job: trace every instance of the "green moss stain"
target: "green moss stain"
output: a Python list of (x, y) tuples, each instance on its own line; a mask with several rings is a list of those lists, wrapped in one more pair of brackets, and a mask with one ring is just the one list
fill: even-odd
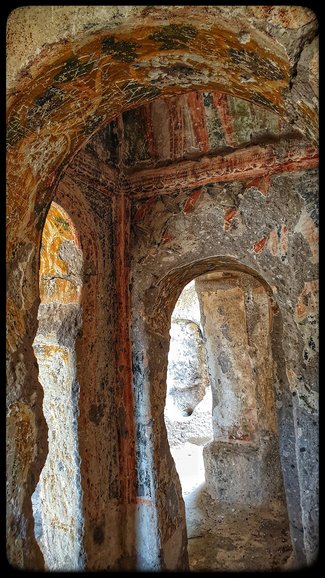
[(238, 144), (245, 142), (249, 142), (254, 131), (253, 120), (251, 113), (251, 109), (249, 103), (241, 99), (236, 98), (229, 96), (228, 99), (229, 106), (232, 117), (232, 119), (235, 135), (235, 139)]
[(257, 106), (251, 105), (251, 109), (253, 129), (253, 134), (266, 133), (270, 133), (276, 135), (280, 134), (280, 123), (278, 115), (275, 114), (261, 107)]
[(56, 224), (59, 228), (61, 228), (65, 231), (69, 229), (69, 224), (64, 218), (57, 216), (56, 216), (54, 220)]

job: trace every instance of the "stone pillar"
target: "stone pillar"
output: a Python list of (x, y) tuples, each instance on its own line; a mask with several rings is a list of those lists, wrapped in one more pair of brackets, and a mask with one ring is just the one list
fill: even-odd
[(176, 408), (185, 416), (190, 416), (197, 405), (203, 398), (208, 381), (205, 358), (205, 349), (200, 329), (196, 323), (186, 319), (177, 319), (172, 322), (170, 333), (171, 337), (168, 361), (167, 386), (167, 410), (169, 404)]
[(200, 303), (202, 324), (206, 343), (209, 374), (212, 391), (212, 415), (214, 439), (204, 449), (207, 488), (213, 498), (221, 501), (257, 505), (279, 497), (283, 492), (277, 440), (272, 375), (272, 359), (270, 338), (269, 302), (265, 290), (257, 280), (248, 275), (235, 272), (218, 272), (205, 275), (196, 280), (196, 288)]
[(38, 329), (33, 345), (39, 369), (39, 379), (44, 391), (43, 410), (48, 428), (48, 455), (32, 498), (33, 510), (35, 522), (35, 535), (44, 557), (46, 570), (55, 571), (84, 570), (82, 496), (78, 440), (79, 386), (76, 374), (77, 362), (75, 348), (76, 338), (82, 326), (82, 308), (80, 304), (80, 296), (83, 283), (82, 279), (83, 257), (78, 236), (73, 223), (69, 216), (61, 206), (53, 202), (48, 212), (42, 235), (40, 267), (39, 275), (41, 303), (38, 312)]
[(166, 404), (164, 413), (170, 446), (182, 444), (188, 441), (192, 443), (206, 443), (212, 436), (211, 390), (209, 386), (205, 346), (201, 330), (198, 324), (188, 319), (177, 318), (172, 320), (170, 334), (170, 345), (168, 357), (167, 386)]
[(53, 571), (61, 570), (72, 571), (80, 571), (84, 569), (83, 548), (82, 544), (83, 530), (82, 497), (79, 456), (77, 419), (78, 415), (79, 387), (76, 376), (75, 336), (81, 325), (81, 310), (79, 304), (69, 304), (56, 303), (39, 305), (39, 328), (34, 344), (34, 350), (39, 364), (39, 378), (44, 390), (44, 399), (43, 410), (48, 426), (49, 452), (37, 486), (32, 498), (35, 523), (35, 535), (44, 556), (46, 570)]

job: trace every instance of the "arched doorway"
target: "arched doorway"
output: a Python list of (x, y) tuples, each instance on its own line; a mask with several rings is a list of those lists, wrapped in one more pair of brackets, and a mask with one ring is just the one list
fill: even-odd
[(80, 462), (78, 442), (79, 386), (77, 378), (75, 340), (82, 327), (81, 293), (83, 282), (83, 258), (78, 235), (70, 217), (61, 206), (53, 201), (48, 212), (42, 236), (39, 280), (41, 301), (38, 313), (38, 329), (33, 345), (39, 368), (39, 379), (44, 391), (43, 409), (48, 428), (48, 438), (49, 448), (47, 458), (32, 498), (35, 527), (35, 536), (43, 554), (47, 570), (81, 570), (84, 566), (81, 543), (83, 528), (82, 493), (80, 474)]
[[(265, 289), (256, 278), (243, 272), (225, 270), (221, 272), (210, 272), (195, 279), (195, 287), (201, 311), (200, 320), (203, 330), (209, 370), (209, 385), (212, 391), (210, 417), (213, 428), (213, 439), (202, 445), (204, 459), (200, 462), (199, 455), (186, 441), (186, 435), (193, 439), (193, 424), (189, 423), (183, 435), (185, 443), (180, 447), (178, 430), (171, 421), (171, 412), (164, 413), (171, 450), (180, 477), (185, 504), (187, 523), (189, 562), (191, 570), (273, 570), (284, 568), (292, 553), (287, 510), (280, 462), (273, 368), (272, 343), (273, 308)], [(196, 358), (186, 342), (181, 342), (178, 336), (179, 371), (183, 373), (185, 383), (184, 356)], [(175, 339), (172, 331), (169, 358), (169, 375), (176, 362)], [(190, 291), (186, 285), (174, 309), (173, 317), (180, 315), (183, 292)], [(166, 409), (170, 403), (170, 392), (174, 391), (169, 387), (167, 391)], [(188, 316), (195, 317), (195, 311), (187, 311)]]

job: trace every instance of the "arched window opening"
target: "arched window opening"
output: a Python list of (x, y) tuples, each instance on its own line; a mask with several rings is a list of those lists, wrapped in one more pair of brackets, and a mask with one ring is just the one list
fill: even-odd
[(171, 323), (167, 378), (167, 395), (164, 415), (171, 452), (180, 478), (185, 505), (190, 569), (194, 571), (215, 570), (237, 571), (285, 569), (291, 562), (292, 549), (279, 452), (279, 437), (277, 424), (272, 346), (272, 309), (269, 296), (258, 279), (247, 273), (227, 270), (212, 272), (199, 276), (185, 287), (175, 306)]
[(69, 215), (56, 203), (52, 201), (43, 230), (41, 247), (39, 281), (41, 302), (39, 306), (38, 317), (39, 326), (33, 345), (39, 368), (39, 380), (44, 390), (43, 409), (48, 428), (48, 455), (38, 483), (32, 499), (36, 538), (44, 557), (46, 570), (80, 570), (84, 567), (81, 544), (82, 528), (82, 498), (78, 444), (78, 410), (79, 386), (76, 377), (76, 364), (75, 339), (81, 327), (82, 319), (80, 301), (82, 285), (82, 268), (83, 262), (79, 239)]

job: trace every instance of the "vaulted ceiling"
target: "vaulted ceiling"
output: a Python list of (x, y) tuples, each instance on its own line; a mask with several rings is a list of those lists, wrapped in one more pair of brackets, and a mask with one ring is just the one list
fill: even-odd
[(197, 158), (202, 155), (221, 154), (229, 153), (234, 149), (248, 145), (276, 141), (281, 137), (288, 136), (299, 138), (300, 134), (294, 130), (276, 114), (262, 107), (241, 99), (218, 92), (202, 92), (192, 91), (185, 94), (157, 99), (149, 103), (123, 113), (119, 119), (115, 119), (97, 134), (86, 147), (86, 150), (95, 152), (104, 161), (114, 166), (121, 164), (127, 169), (164, 165), (181, 160)]

